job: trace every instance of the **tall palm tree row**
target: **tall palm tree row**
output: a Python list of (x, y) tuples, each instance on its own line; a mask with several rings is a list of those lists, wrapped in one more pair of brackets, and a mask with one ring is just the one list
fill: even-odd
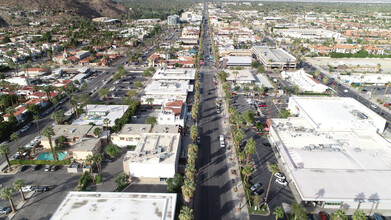
[(52, 152), (53, 158), (56, 161), (58, 161), (58, 156), (52, 142), (52, 138), (55, 134), (52, 128), (48, 127), (47, 127), (40, 133), (44, 136), (48, 138), (50, 147)]
[(12, 199), (13, 195), (13, 194), (15, 191), (15, 189), (7, 186), (8, 187), (4, 187), (0, 192), (0, 197), (3, 199), (8, 199), (12, 210), (12, 213), (15, 213), (16, 211), (16, 209)]
[(12, 170), (8, 155), (10, 154), (10, 149), (8, 145), (3, 144), (1, 145), (0, 146), (0, 154), (4, 155), (4, 156), (6, 159), (8, 166), (9, 171), (11, 172)]
[(275, 173), (279, 172), (279, 170), (278, 165), (272, 163), (271, 162), (268, 166), (271, 172), (271, 174), (267, 190), (265, 198), (265, 203), (267, 203), (269, 193), (272, 179)]

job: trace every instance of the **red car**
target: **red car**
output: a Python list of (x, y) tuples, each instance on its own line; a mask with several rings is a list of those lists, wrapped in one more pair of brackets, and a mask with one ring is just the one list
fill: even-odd
[(329, 216), (326, 212), (322, 211), (318, 213), (320, 218), (322, 219), (320, 220), (329, 220)]
[(258, 107), (259, 106), (260, 107), (266, 107), (266, 103), (259, 103)]
[(236, 93), (234, 92), (232, 92), (231, 95), (236, 95)]

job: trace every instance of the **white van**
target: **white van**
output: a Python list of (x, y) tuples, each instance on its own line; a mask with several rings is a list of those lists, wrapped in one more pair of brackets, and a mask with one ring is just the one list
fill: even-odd
[(224, 148), (225, 146), (225, 139), (224, 135), (220, 135), (219, 138), (220, 143), (220, 147)]

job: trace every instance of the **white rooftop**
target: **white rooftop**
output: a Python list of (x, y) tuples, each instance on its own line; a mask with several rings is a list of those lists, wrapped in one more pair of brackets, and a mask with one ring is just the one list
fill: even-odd
[(74, 125), (87, 125), (90, 123), (94, 123), (95, 125), (104, 126), (103, 121), (106, 117), (107, 118), (111, 121), (110, 122), (109, 126), (114, 126), (115, 124), (115, 120), (122, 117), (123, 115), (127, 110), (129, 106), (127, 105), (87, 105), (87, 109), (88, 115), (84, 114), (82, 115), (71, 124)]
[(301, 91), (308, 92), (322, 93), (326, 91), (329, 87), (320, 83), (314, 79), (311, 75), (306, 73), (303, 69), (301, 69), (297, 71), (285, 71), (281, 72), (281, 76), (284, 78), (289, 78), (291, 82), (298, 86), (299, 87)]
[[(288, 170), (302, 198), (309, 201), (353, 201), (358, 199), (373, 200), (386, 200), (391, 201), (391, 189), (388, 185), (391, 180), (391, 143), (373, 131), (354, 130), (338, 131), (320, 131), (315, 128), (303, 117), (280, 119), (272, 119), (273, 124), (271, 134), (272, 139), (274, 139), (285, 166)], [(332, 119), (325, 115), (325, 119)]]
[(342, 97), (291, 97), (289, 100), (288, 108), (291, 113), (305, 118), (315, 128), (326, 131), (339, 131), (362, 130), (370, 130), (379, 132), (383, 132), (385, 128), (386, 120), (368, 108), (352, 98)]
[[(243, 82), (247, 83), (253, 82), (256, 80), (254, 76), (249, 69), (239, 70), (232, 70), (226, 69), (228, 70), (223, 70), (228, 73), (227, 81), (235, 81), (235, 78), (238, 83)], [(234, 72), (237, 72), (237, 75), (235, 76)]]
[(250, 56), (228, 56), (221, 59), (227, 59), (227, 63), (225, 64), (230, 65), (251, 65), (252, 59)]
[(137, 219), (160, 220), (174, 220), (175, 215), (176, 199), (177, 195), (174, 193), (133, 193), (111, 192), (69, 192), (52, 217), (51, 220), (55, 220), (96, 219)]
[(194, 69), (186, 68), (182, 68), (172, 69), (160, 68), (162, 69), (158, 69), (153, 76), (152, 79), (157, 80), (194, 80), (195, 78), (195, 74), (196, 70)]
[(152, 81), (148, 84), (147, 85), (144, 90), (146, 95), (170, 95), (165, 98), (169, 98), (172, 95), (182, 95), (186, 96), (188, 92), (188, 91), (192, 91), (192, 86), (190, 85), (188, 80), (181, 80), (173, 81), (160, 80), (156, 81)]

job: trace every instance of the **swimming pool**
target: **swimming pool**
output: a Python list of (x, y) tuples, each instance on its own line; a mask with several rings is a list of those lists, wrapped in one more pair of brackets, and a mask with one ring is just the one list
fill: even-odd
[[(53, 160), (53, 156), (51, 152), (44, 152), (40, 154), (37, 158), (37, 160)], [(65, 151), (63, 152), (58, 152), (57, 155), (59, 160), (62, 160), (67, 154), (67, 152)]]

